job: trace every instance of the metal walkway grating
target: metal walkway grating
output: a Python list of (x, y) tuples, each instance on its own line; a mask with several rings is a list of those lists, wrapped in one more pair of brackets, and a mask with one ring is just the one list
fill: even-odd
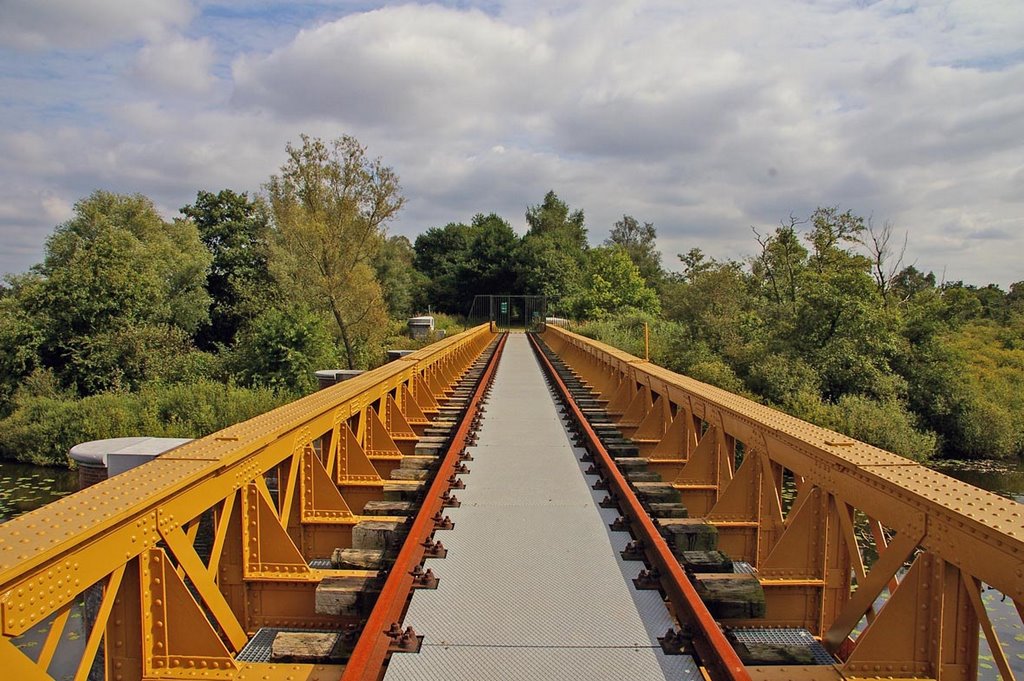
[(291, 628), (279, 628), (265, 627), (259, 629), (252, 637), (236, 657), (237, 661), (242, 662), (265, 663), (271, 661), (271, 649), (277, 633), (284, 632), (322, 633), (337, 634), (336, 630), (315, 630)]
[(607, 528), (618, 512), (598, 507), (604, 493), (590, 489), (597, 477), (585, 475), (580, 449), (574, 448), (525, 335), (513, 334), (509, 337), (492, 389), (488, 411), (479, 431), (466, 489), (457, 491), (462, 507), (448, 510), (456, 530), (437, 534), (448, 550), (448, 558), (428, 563), (440, 579), (438, 590), (415, 592), (404, 621), (425, 637), (421, 653), (393, 655), (386, 674), (387, 681), (486, 679), (493, 681), (561, 678), (614, 679), (701, 679), (692, 657), (664, 655), (657, 640), (673, 624), (657, 591), (636, 591), (632, 583), (643, 564), (623, 561), (619, 555), (630, 536)]
[(810, 651), (816, 664), (823, 665), (832, 665), (837, 663), (828, 652), (806, 629), (796, 628), (737, 628), (730, 630), (730, 634), (740, 643), (765, 643), (807, 647)]

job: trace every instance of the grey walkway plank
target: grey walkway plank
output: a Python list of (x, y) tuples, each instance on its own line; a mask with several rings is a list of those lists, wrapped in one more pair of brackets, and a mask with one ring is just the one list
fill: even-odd
[(631, 581), (643, 564), (622, 561), (619, 555), (629, 535), (608, 529), (617, 512), (597, 506), (604, 493), (589, 488), (597, 477), (584, 475), (586, 465), (578, 462), (582, 450), (574, 448), (525, 335), (513, 333), (506, 344), (470, 466), (466, 489), (456, 492), (463, 506), (449, 511), (456, 530), (436, 534), (448, 549), (448, 558), (428, 562), (441, 581), (437, 591), (416, 591), (404, 621), (426, 637), (420, 654), (395, 654), (385, 677), (388, 681), (435, 679), (696, 679), (701, 677), (690, 657), (663, 655), (656, 639), (673, 624), (657, 592), (635, 590)]

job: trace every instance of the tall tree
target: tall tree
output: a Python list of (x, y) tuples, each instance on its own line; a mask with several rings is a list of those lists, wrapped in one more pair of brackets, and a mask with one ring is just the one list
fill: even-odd
[(635, 310), (653, 313), (660, 312), (658, 297), (654, 289), (647, 286), (636, 267), (624, 250), (615, 245), (590, 249), (587, 254), (582, 288), (567, 298), (566, 307), (574, 317), (584, 319), (596, 319), (612, 314)]
[(615, 222), (608, 238), (605, 243), (623, 248), (639, 271), (641, 276), (649, 286), (657, 286), (660, 282), (664, 275), (661, 264), (661, 255), (656, 246), (656, 230), (654, 224), (649, 222), (640, 223), (637, 219), (629, 215), (623, 215), (622, 219)]
[(293, 295), (325, 308), (334, 320), (350, 368), (354, 368), (371, 341), (384, 333), (387, 317), (386, 303), (373, 266), (373, 259), (379, 249), (387, 223), (398, 213), (404, 203), (397, 175), (378, 158), (369, 158), (364, 147), (353, 137), (345, 136), (329, 143), (303, 135), (301, 146), (287, 145), (288, 160), (267, 185), (276, 234), (272, 269)]
[(569, 206), (552, 190), (547, 192), (542, 203), (528, 208), (526, 214), (526, 219), (529, 226), (529, 236), (546, 236), (561, 245), (580, 252), (587, 248), (587, 233), (583, 210), (570, 211)]
[(587, 233), (582, 210), (571, 211), (568, 205), (557, 196), (554, 191), (549, 191), (540, 205), (528, 207), (526, 214), (529, 229), (522, 242), (518, 288), (526, 294), (543, 294), (552, 299), (552, 310), (559, 310), (559, 301), (565, 301), (580, 290), (582, 283), (582, 273), (586, 265)]
[(247, 194), (225, 189), (216, 194), (206, 191), (198, 191), (195, 203), (182, 208), (181, 213), (194, 222), (199, 231), (200, 238), (213, 256), (205, 287), (211, 298), (210, 320), (200, 328), (196, 338), (198, 346), (210, 350), (218, 345), (231, 346), (240, 326), (263, 308), (259, 301), (268, 297), (273, 283), (268, 267), (269, 213), (265, 203), (259, 198), (250, 199)]
[(57, 228), (48, 240), (44, 262), (33, 269), (32, 282), (22, 281), (25, 307), (40, 330), (39, 352), (41, 365), (54, 371), (64, 384), (86, 394), (113, 388), (130, 388), (166, 373), (168, 361), (191, 350), (189, 338), (206, 320), (210, 300), (204, 287), (210, 256), (200, 241), (195, 225), (187, 221), (164, 222), (149, 199), (140, 195), (121, 195), (99, 191), (75, 205), (75, 217)]

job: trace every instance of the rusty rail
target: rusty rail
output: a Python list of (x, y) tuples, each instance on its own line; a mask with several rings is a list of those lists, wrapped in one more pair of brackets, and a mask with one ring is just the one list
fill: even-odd
[(346, 666), (342, 681), (375, 681), (380, 677), (393, 639), (389, 634), (393, 623), (400, 622), (413, 586), (412, 570), (425, 558), (423, 542), (429, 539), (436, 526), (434, 515), (442, 511), (442, 496), (449, 487), (449, 476), (453, 474), (465, 444), (474, 414), (493, 376), (507, 338), (504, 334), (479, 381), (450, 445), (419, 510), (363, 631)]
[[(109, 677), (130, 680), (182, 677), (197, 673), (216, 679), (260, 678), (277, 681), (318, 674), (315, 665), (273, 665), (238, 661), (236, 655), (260, 627), (341, 628), (358, 623), (356, 618), (314, 613), (314, 592), (323, 577), (347, 572), (312, 569), (307, 562), (351, 541), (352, 527), (365, 518), (352, 511), (370, 498), (379, 498), (388, 473), (416, 440), (413, 426), (429, 422), (424, 415), (493, 339), (488, 327), (483, 325), (444, 340), (360, 376), (168, 452), (153, 461), (0, 525), (0, 667), (20, 679), (51, 679), (48, 667), (74, 601), (93, 585), (101, 592), (98, 617), (86, 637), (85, 654), (75, 673), (75, 681), (84, 681), (102, 643)], [(19, 637), (53, 617), (57, 618), (37, 659), (18, 647)], [(212, 551), (208, 561), (201, 558), (195, 545), (201, 518), (212, 518)], [(277, 483), (276, 497), (268, 486), (268, 477)], [(351, 570), (352, 576), (372, 576)]]
[(540, 347), (532, 333), (529, 339), (544, 369), (556, 386), (566, 406), (581, 429), (586, 440), (586, 449), (599, 460), (605, 475), (633, 529), (649, 551), (648, 555), (662, 575), (662, 583), (675, 612), (693, 627), (694, 643), (703, 664), (710, 669), (713, 681), (750, 681), (750, 677), (735, 651), (691, 584), (680, 564), (636, 496), (630, 485), (574, 400), (565, 384)]

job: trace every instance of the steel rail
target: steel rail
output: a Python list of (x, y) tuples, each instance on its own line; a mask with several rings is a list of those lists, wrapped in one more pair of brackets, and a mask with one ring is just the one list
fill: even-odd
[(435, 476), (363, 630), (351, 654), (340, 681), (375, 681), (379, 678), (393, 639), (387, 635), (391, 624), (400, 621), (413, 585), (412, 571), (423, 559), (425, 551), (423, 543), (435, 529), (433, 516), (443, 508), (442, 494), (449, 489), (449, 477), (453, 474), (470, 429), (474, 414), (493, 375), (507, 339), (507, 334), (498, 339), (498, 345), (478, 383), (448, 450)]
[(587, 442), (587, 449), (596, 457), (603, 468), (610, 487), (615, 493), (624, 514), (641, 539), (648, 556), (661, 573), (662, 583), (677, 615), (686, 619), (694, 628), (694, 643), (701, 660), (711, 671), (713, 681), (751, 681), (750, 676), (737, 654), (691, 584), (683, 569), (633, 491), (628, 482), (570, 394), (568, 389), (541, 348), (535, 336), (530, 333), (530, 340), (540, 361), (562, 396), (567, 408), (578, 423)]

